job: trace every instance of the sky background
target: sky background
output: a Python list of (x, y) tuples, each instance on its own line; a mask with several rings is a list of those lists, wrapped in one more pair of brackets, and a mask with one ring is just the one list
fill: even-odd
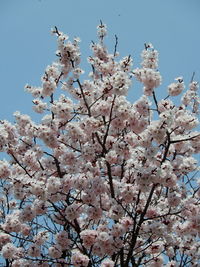
[[(200, 81), (200, 14), (200, 0), (194, 0), (103, 0), (99, 1), (91, 0), (0, 0), (0, 74), (1, 80), (0, 93), (0, 119), (6, 119), (13, 122), (13, 112), (17, 110), (30, 115), (35, 118), (32, 108), (32, 96), (23, 91), (25, 84), (39, 86), (41, 77), (47, 65), (51, 64), (56, 58), (55, 54), (56, 48), (56, 37), (51, 35), (50, 30), (54, 26), (69, 35), (70, 39), (78, 35), (81, 39), (82, 67), (90, 72), (90, 68), (87, 62), (87, 57), (92, 54), (89, 48), (92, 40), (96, 41), (96, 27), (99, 23), (100, 19), (108, 25), (108, 35), (106, 42), (111, 52), (113, 52), (115, 43), (115, 33), (118, 37), (118, 50), (121, 57), (131, 54), (134, 60), (134, 69), (140, 65), (140, 54), (146, 42), (151, 42), (160, 53), (159, 70), (163, 78), (163, 85), (157, 90), (159, 97), (165, 97), (167, 85), (174, 81), (177, 76), (183, 76), (186, 86), (190, 81), (193, 71), (197, 72), (195, 78)], [(142, 90), (138, 83), (133, 83), (128, 96), (131, 103), (141, 95)]]
[[(81, 38), (82, 67), (90, 72), (90, 68), (87, 62), (87, 58), (91, 53), (89, 49), (92, 40), (96, 41), (96, 27), (101, 20), (107, 24), (108, 34), (106, 41), (111, 52), (114, 52), (115, 38), (115, 33), (118, 37), (118, 50), (121, 57), (131, 54), (134, 60), (134, 68), (139, 67), (140, 61), (140, 54), (146, 42), (151, 42), (159, 52), (159, 70), (163, 78), (162, 86), (157, 89), (159, 98), (167, 96), (166, 87), (178, 76), (182, 76), (187, 86), (195, 70), (195, 80), (200, 80), (200, 0), (83, 0), (0, 0), (0, 106), (0, 120), (5, 119), (14, 122), (13, 113), (17, 110), (30, 115), (35, 119), (38, 118), (32, 110), (32, 96), (24, 91), (25, 84), (40, 86), (40, 79), (47, 65), (51, 64), (56, 58), (55, 54), (56, 48), (56, 38), (50, 34), (50, 29), (55, 26), (60, 30), (68, 34), (70, 38), (77, 36)], [(134, 82), (128, 96), (131, 102), (140, 97), (142, 90), (142, 85)]]

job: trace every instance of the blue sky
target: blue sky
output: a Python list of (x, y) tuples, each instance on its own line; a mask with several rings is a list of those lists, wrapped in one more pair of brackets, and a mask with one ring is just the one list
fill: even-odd
[[(200, 81), (200, 0), (83, 0), (0, 0), (0, 78), (1, 82), (0, 87), (0, 119), (6, 119), (12, 122), (14, 121), (12, 113), (17, 110), (30, 115), (34, 118), (36, 118), (32, 110), (32, 96), (24, 92), (24, 87), (26, 83), (38, 86), (40, 85), (40, 79), (47, 65), (51, 64), (56, 58), (55, 54), (56, 46), (56, 38), (50, 34), (50, 30), (54, 25), (71, 37), (78, 36), (81, 38), (82, 65), (90, 70), (87, 64), (87, 58), (90, 54), (89, 46), (92, 40), (96, 41), (96, 27), (99, 23), (100, 19), (108, 25), (108, 36), (106, 41), (111, 51), (113, 51), (115, 42), (115, 33), (118, 37), (118, 49), (121, 57), (131, 54), (134, 60), (134, 68), (138, 67), (140, 62), (140, 54), (143, 48), (145, 42), (151, 42), (160, 54), (160, 58), (159, 69), (163, 78), (163, 85), (158, 89), (159, 97), (165, 97), (167, 85), (174, 81), (177, 76), (183, 76), (187, 86), (194, 70), (196, 73), (195, 78)], [(138, 83), (134, 83), (129, 94), (129, 100), (133, 101), (140, 96), (142, 90)]]
[[(139, 66), (140, 60), (140, 54), (145, 42), (151, 42), (160, 54), (160, 60), (159, 69), (163, 78), (163, 85), (158, 89), (160, 98), (166, 96), (166, 86), (173, 81), (176, 76), (183, 76), (187, 85), (190, 80), (194, 70), (196, 73), (196, 79), (200, 81), (200, 36), (199, 32), (200, 24), (200, 0), (194, 0), (101, 0), (102, 1), (91, 0), (0, 0), (0, 34), (1, 38), (0, 47), (0, 71), (1, 83), (0, 90), (1, 94), (0, 101), (0, 119), (6, 119), (13, 122), (13, 112), (19, 110), (23, 113), (32, 114), (32, 96), (24, 92), (24, 86), (27, 82), (28, 84), (40, 86), (40, 78), (43, 73), (46, 66), (56, 59), (55, 53), (56, 47), (56, 38), (50, 34), (51, 27), (56, 26), (71, 37), (78, 36), (81, 38), (82, 65), (90, 70), (86, 59), (90, 54), (89, 46), (92, 40), (96, 41), (96, 27), (100, 19), (108, 25), (108, 36), (106, 41), (111, 51), (113, 51), (115, 42), (114, 35), (117, 34), (119, 41), (118, 50), (121, 56), (132, 54), (134, 61), (134, 67)], [(136, 82), (131, 89), (129, 95), (129, 100), (132, 101), (141, 94), (141, 87)]]

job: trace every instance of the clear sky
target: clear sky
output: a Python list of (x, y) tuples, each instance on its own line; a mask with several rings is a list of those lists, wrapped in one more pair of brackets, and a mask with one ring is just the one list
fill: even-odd
[[(166, 96), (165, 92), (167, 85), (173, 81), (176, 76), (183, 76), (187, 85), (190, 80), (194, 70), (196, 73), (196, 79), (200, 81), (200, 4), (200, 0), (98, 0), (18, 0), (0, 0), (0, 34), (1, 38), (0, 47), (0, 74), (1, 80), (0, 93), (0, 119), (5, 119), (13, 121), (13, 112), (19, 110), (23, 113), (32, 114), (32, 96), (24, 92), (24, 86), (27, 82), (28, 84), (40, 86), (40, 78), (43, 73), (46, 66), (56, 59), (55, 53), (56, 47), (56, 38), (50, 34), (51, 27), (56, 26), (71, 37), (78, 36), (82, 39), (81, 48), (83, 66), (87, 66), (87, 62), (86, 58), (90, 55), (89, 46), (92, 40), (96, 41), (96, 27), (100, 19), (108, 25), (108, 36), (107, 41), (109, 48), (113, 51), (115, 42), (114, 35), (117, 34), (119, 41), (118, 50), (121, 56), (132, 54), (134, 61), (134, 67), (139, 66), (140, 60), (140, 53), (144, 46), (144, 42), (151, 42), (160, 54), (160, 60), (159, 69), (163, 77), (163, 84), (158, 90), (162, 96)], [(129, 96), (130, 101), (137, 95), (141, 94), (141, 89), (136, 82), (131, 89)]]
[[(200, 80), (200, 0), (78, 0), (0, 0), (0, 105), (0, 119), (6, 119), (12, 122), (14, 121), (12, 113), (17, 110), (30, 115), (35, 118), (32, 108), (32, 96), (24, 92), (24, 87), (27, 83), (38, 86), (40, 85), (40, 79), (47, 65), (51, 64), (56, 58), (55, 54), (56, 46), (56, 38), (50, 34), (50, 28), (56, 26), (71, 37), (77, 36), (81, 38), (82, 65), (90, 69), (87, 65), (87, 58), (90, 54), (89, 46), (92, 40), (96, 41), (96, 27), (101, 20), (107, 24), (108, 30), (108, 36), (106, 40), (111, 51), (114, 51), (115, 37), (115, 33), (118, 37), (118, 50), (121, 56), (132, 55), (134, 60), (134, 68), (138, 67), (140, 62), (140, 54), (143, 48), (145, 42), (151, 42), (160, 54), (160, 59), (159, 70), (163, 78), (163, 83), (161, 87), (157, 89), (160, 92), (158, 97), (165, 97), (167, 85), (174, 81), (177, 76), (182, 76), (187, 86), (194, 70), (196, 72), (195, 79)], [(140, 96), (142, 90), (138, 83), (134, 83), (129, 94), (129, 100), (131, 101)]]

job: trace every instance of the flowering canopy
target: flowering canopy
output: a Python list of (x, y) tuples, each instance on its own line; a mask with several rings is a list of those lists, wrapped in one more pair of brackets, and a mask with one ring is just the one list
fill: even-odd
[[(93, 55), (87, 58), (93, 70), (89, 75), (89, 79), (81, 81), (83, 71), (80, 67), (79, 39), (75, 38), (72, 43), (67, 36), (56, 28), (51, 31), (58, 39), (57, 61), (47, 67), (43, 76), (41, 87), (26, 86), (26, 90), (33, 95), (34, 112), (43, 114), (40, 124), (33, 122), (29, 116), (16, 112), (14, 125), (5, 120), (0, 121), (0, 151), (9, 154), (8, 158), (0, 161), (0, 184), (1, 188), (0, 211), (0, 250), (6, 266), (100, 266), (104, 267), (121, 266), (151, 266), (155, 267), (198, 266), (200, 258), (200, 189), (196, 174), (198, 166), (193, 154), (198, 154), (200, 150), (200, 133), (194, 130), (198, 123), (197, 115), (199, 99), (197, 95), (198, 83), (192, 79), (188, 89), (184, 93), (185, 85), (182, 77), (178, 77), (168, 88), (168, 96), (164, 99), (158, 100), (156, 96), (157, 87), (161, 85), (162, 79), (158, 69), (158, 53), (151, 44), (146, 44), (142, 54), (141, 68), (132, 69), (132, 59), (129, 55), (118, 61), (117, 38), (114, 53), (109, 53), (104, 43), (106, 32), (106, 26), (102, 22), (98, 27), (99, 42), (91, 45)], [(144, 85), (143, 95), (134, 103), (130, 103), (125, 96), (131, 86), (133, 76)], [(181, 104), (175, 105), (173, 97), (181, 94)], [(55, 95), (60, 88), (64, 92), (55, 100)]]

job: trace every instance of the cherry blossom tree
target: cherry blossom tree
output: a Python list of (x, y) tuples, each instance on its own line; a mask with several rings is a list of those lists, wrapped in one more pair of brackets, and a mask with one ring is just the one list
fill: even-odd
[[(86, 80), (82, 79), (84, 71), (80, 67), (79, 38), (69, 41), (67, 36), (56, 28), (52, 30), (58, 41), (57, 60), (47, 67), (41, 80), (41, 87), (26, 85), (26, 90), (33, 95), (33, 110), (42, 115), (40, 123), (36, 123), (27, 115), (16, 112), (14, 125), (5, 120), (0, 120), (0, 150), (7, 157), (0, 161), (0, 185), (1, 189), (0, 208), (0, 245), (2, 260), (5, 266), (21, 267), (40, 266), (95, 266), (109, 267), (118, 266), (137, 266), (168, 267), (199, 266), (200, 256), (200, 183), (197, 178), (198, 164), (197, 156), (200, 150), (200, 134), (197, 130), (198, 121), (197, 117), (199, 100), (197, 93), (198, 85), (193, 76), (187, 89), (181, 76), (168, 86), (164, 99), (160, 99), (156, 96), (162, 81), (161, 75), (158, 70), (158, 53), (151, 44), (146, 44), (142, 54), (141, 68), (133, 68), (131, 55), (120, 59), (117, 50), (117, 36), (113, 54), (109, 53), (105, 45), (106, 25), (101, 22), (97, 29), (99, 42), (91, 44), (92, 55), (87, 59), (92, 68)], [(133, 103), (127, 100), (127, 94), (135, 78), (144, 85), (140, 98)], [(179, 103), (175, 100), (179, 95)]]

